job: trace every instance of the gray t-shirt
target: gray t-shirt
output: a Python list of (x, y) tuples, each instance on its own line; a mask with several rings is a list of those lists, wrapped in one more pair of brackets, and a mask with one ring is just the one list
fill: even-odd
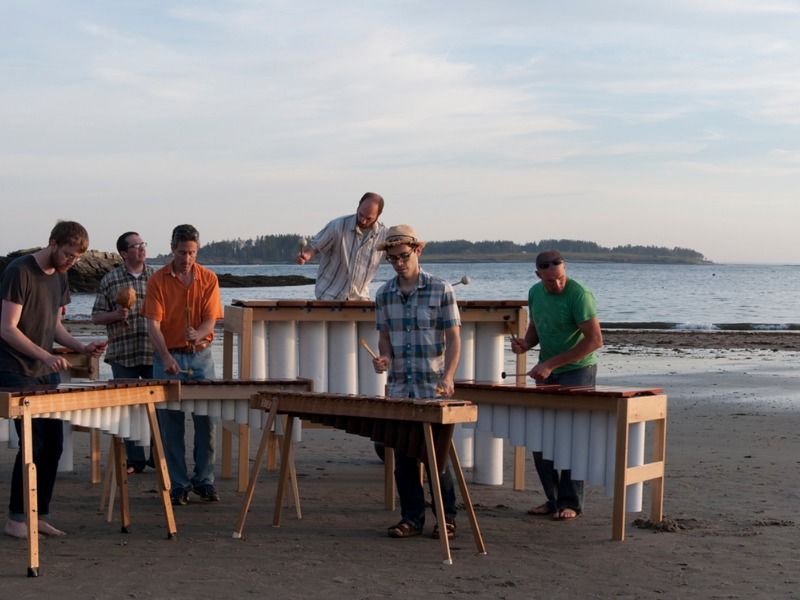
[[(0, 286), (0, 298), (22, 306), (18, 328), (34, 343), (48, 352), (52, 352), (59, 310), (70, 301), (68, 282), (66, 273), (45, 274), (31, 254), (13, 260), (5, 269)], [(0, 371), (17, 373), (32, 377), (38, 377), (47, 373), (44, 363), (19, 352), (0, 339)], [(0, 316), (3, 307), (0, 303)]]

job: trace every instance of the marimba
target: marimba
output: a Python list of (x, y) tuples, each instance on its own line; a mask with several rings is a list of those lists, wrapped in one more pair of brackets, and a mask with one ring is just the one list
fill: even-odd
[(232, 475), (232, 432), (238, 438), (237, 491), (243, 491), (247, 489), (249, 471), (250, 430), (262, 430), (266, 423), (266, 416), (263, 410), (250, 408), (251, 399), (255, 394), (276, 388), (281, 389), (312, 390), (312, 382), (307, 379), (280, 379), (275, 378), (267, 380), (243, 380), (231, 379), (181, 382), (179, 400), (157, 408), (169, 408), (202, 415), (217, 416), (222, 420), (225, 427), (223, 437), (221, 477), (229, 479)]
[[(544, 458), (553, 460), (556, 469), (571, 469), (573, 479), (603, 485), (613, 498), (612, 539), (624, 540), (626, 499), (630, 486), (652, 481), (651, 518), (659, 522), (663, 516), (663, 493), (666, 434), (667, 398), (660, 388), (570, 387), (456, 382), (456, 396), (477, 403), (479, 410), (476, 428), (489, 432), (495, 437), (509, 439), (512, 445), (543, 453)], [(644, 445), (645, 425), (653, 422), (651, 462), (644, 463)]]
[[(460, 400), (423, 400), (404, 398), (390, 398), (278, 390), (258, 394), (253, 399), (253, 406), (269, 412), (268, 422), (273, 422), (278, 414), (321, 423), (370, 438), (427, 463), (431, 474), (443, 472), (449, 455), (458, 483), (479, 553), (485, 554), (485, 549), (464, 477), (452, 439), (455, 424), (474, 422), (477, 417), (476, 406)], [(280, 473), (272, 525), (279, 526), (282, 500), (292, 463), (291, 446), (291, 432), (293, 419), (289, 417), (284, 438)], [(254, 493), (258, 472), (266, 450), (266, 427), (264, 431), (233, 538), (241, 538), (246, 518)], [(431, 476), (436, 516), (439, 523), (445, 523), (444, 509), (438, 477)], [(440, 541), (445, 564), (453, 564), (447, 535), (440, 535)]]
[[(221, 419), (224, 427), (233, 426), (238, 436), (238, 490), (243, 491), (248, 487), (250, 428), (261, 430), (266, 419), (262, 410), (255, 410), (250, 407), (251, 398), (257, 393), (273, 389), (284, 389), (311, 390), (311, 381), (302, 379), (286, 380), (210, 380), (172, 381), (179, 391), (166, 402), (158, 404), (156, 408), (161, 409), (165, 408), (184, 411), (188, 415), (195, 414), (214, 417)], [(106, 510), (110, 522), (113, 510), (114, 498), (111, 492), (113, 471), (108, 470), (104, 478), (104, 484), (100, 502), (101, 510)], [(232, 477), (232, 445), (223, 445), (222, 478)], [(133, 383), (143, 381), (138, 379), (131, 380), (115, 379), (114, 383), (129, 382)], [(230, 442), (231, 436), (223, 437), (223, 442)]]
[[(24, 390), (0, 391), (0, 417), (22, 420), (21, 444), (23, 464), (23, 483), (26, 491), (24, 499), (28, 534), (28, 575), (35, 578), (39, 573), (38, 528), (38, 512), (36, 490), (36, 467), (33, 461), (31, 427), (33, 417), (45, 417), (96, 424), (114, 435), (115, 472), (120, 492), (122, 531), (127, 533), (130, 523), (125, 462), (125, 450), (121, 438), (134, 435), (147, 436), (152, 443), (162, 502), (167, 523), (168, 537), (173, 537), (177, 533), (169, 493), (170, 486), (154, 404), (175, 400), (178, 396), (179, 386), (167, 381), (138, 381), (107, 382), (74, 386), (40, 386)], [(131, 413), (137, 414), (134, 420), (140, 419), (139, 412), (144, 413), (148, 425), (132, 424)]]
[[(234, 356), (238, 357), (239, 378), (307, 378), (313, 380), (314, 391), (341, 394), (383, 395), (387, 375), (375, 373), (370, 355), (359, 349), (359, 339), (363, 337), (372, 348), (378, 348), (378, 334), (375, 327), (375, 307), (372, 301), (268, 300), (234, 300), (232, 305), (225, 307), (223, 378), (234, 377)], [(527, 329), (527, 302), (518, 300), (470, 300), (458, 302), (461, 318), (461, 354), (456, 379), (488, 381), (497, 379), (505, 368), (506, 336), (511, 333), (522, 337)], [(502, 441), (480, 431), (473, 440), (471, 430), (464, 430), (469, 436), (460, 441), (461, 457), (467, 469), (473, 465), (473, 441), (475, 460), (481, 462), (482, 468), (473, 475), (477, 483), (502, 484)], [(526, 371), (526, 354), (515, 356), (516, 372)]]

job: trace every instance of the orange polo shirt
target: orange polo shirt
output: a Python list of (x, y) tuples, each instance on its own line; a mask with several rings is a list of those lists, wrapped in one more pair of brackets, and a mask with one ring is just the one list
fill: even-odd
[[(187, 288), (173, 272), (171, 262), (153, 274), (148, 283), (145, 299), (140, 313), (147, 318), (160, 322), (160, 327), (168, 349), (187, 348), (186, 328), (190, 326), (196, 329), (209, 318), (220, 319), (224, 316), (217, 276), (213, 271), (195, 263), (193, 267), (193, 281)], [(203, 340), (210, 342), (213, 340), (213, 332)]]

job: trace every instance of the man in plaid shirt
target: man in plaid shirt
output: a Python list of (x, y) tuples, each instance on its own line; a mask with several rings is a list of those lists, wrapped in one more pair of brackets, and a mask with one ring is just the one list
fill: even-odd
[[(379, 357), (372, 362), (377, 373), (388, 371), (388, 394), (395, 397), (428, 398), (453, 396), (454, 378), (460, 355), (460, 316), (451, 284), (421, 270), (418, 259), (426, 242), (419, 240), (414, 229), (406, 224), (389, 228), (385, 242), (379, 245), (379, 250), (384, 250), (397, 275), (380, 288), (376, 296), (376, 322), (379, 333)], [(389, 537), (402, 538), (420, 535), (424, 527), (425, 513), (424, 491), (419, 479), (418, 460), (396, 452), (395, 476), (401, 505), (401, 521), (388, 529)], [(454, 537), (456, 512), (454, 483), (450, 465), (440, 479), (448, 538)], [(433, 537), (438, 538), (440, 530), (438, 523), (433, 529)]]
[[(100, 283), (92, 311), (92, 323), (106, 325), (109, 342), (105, 361), (110, 364), (114, 378), (133, 378), (152, 379), (153, 346), (149, 339), (146, 320), (139, 312), (145, 296), (147, 283), (153, 272), (152, 268), (145, 264), (147, 244), (138, 233), (130, 231), (121, 235), (117, 240), (116, 247), (124, 262), (105, 275)], [(133, 442), (126, 440), (128, 473), (142, 472), (147, 464), (144, 449)], [(135, 292), (135, 303), (129, 308), (117, 305), (117, 294), (123, 288), (132, 288)]]

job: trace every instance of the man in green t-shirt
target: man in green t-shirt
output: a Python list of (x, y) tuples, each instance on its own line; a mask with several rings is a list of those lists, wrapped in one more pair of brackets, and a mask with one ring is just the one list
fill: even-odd
[[(537, 383), (568, 386), (594, 386), (596, 377), (596, 356), (594, 351), (602, 347), (603, 341), (594, 298), (591, 292), (576, 281), (567, 277), (565, 262), (558, 251), (551, 250), (539, 254), (536, 259), (536, 273), (540, 280), (529, 290), (529, 325), (524, 338), (512, 338), (511, 347), (515, 354), (525, 353), (538, 344), (540, 348), (539, 361), (528, 373)], [(547, 499), (545, 503), (529, 510), (530, 515), (552, 515), (554, 519), (567, 520), (579, 516), (583, 507), (583, 481), (572, 481), (569, 470), (556, 471), (552, 460), (544, 460), (541, 452), (533, 452), (534, 462)]]

